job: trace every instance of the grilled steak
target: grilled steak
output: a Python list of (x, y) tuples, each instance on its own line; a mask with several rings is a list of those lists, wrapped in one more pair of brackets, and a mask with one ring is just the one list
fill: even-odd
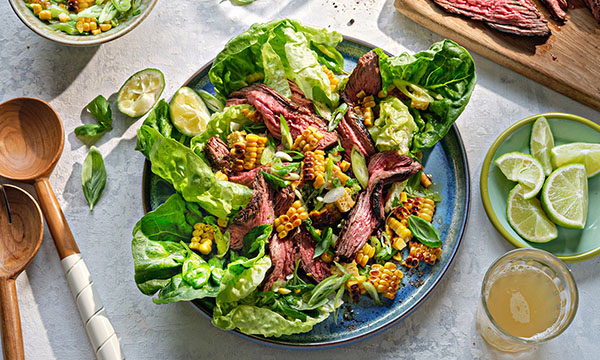
[(291, 95), (290, 102), (299, 107), (307, 110), (312, 113), (316, 115), (313, 104), (312, 100), (306, 98), (304, 94), (300, 88), (293, 81), (288, 79), (288, 83), (291, 91)]
[(247, 206), (239, 212), (227, 229), (230, 233), (230, 247), (235, 250), (242, 248), (244, 235), (250, 231), (254, 227), (264, 224), (271, 224), (274, 222), (273, 203), (273, 192), (270, 186), (269, 187), (260, 171), (255, 175), (253, 196)]
[(566, 7), (561, 6), (566, 5), (566, 1), (562, 0), (565, 4), (561, 4), (561, 0), (543, 0), (543, 2), (548, 9), (551, 13), (554, 18), (561, 21), (564, 21), (566, 17), (566, 13), (565, 11)]
[(274, 201), (274, 214), (276, 218), (283, 214), (287, 212), (287, 211), (292, 205), (295, 199), (295, 194), (293, 189), (291, 185), (290, 185), (280, 190), (280, 191), (275, 194)]
[[(228, 104), (248, 103), (254, 106), (261, 114), (270, 133), (279, 140), (281, 138), (280, 127), (280, 115), (283, 115), (287, 122), (293, 139), (297, 137), (310, 125), (320, 131), (325, 136), (320, 141), (318, 145), (318, 149), (324, 149), (334, 145), (337, 141), (337, 134), (327, 132), (327, 125), (326, 120), (316, 115), (312, 107), (307, 108), (305, 105), (299, 105), (287, 99), (271, 88), (263, 84), (254, 84), (231, 93), (228, 100)], [(298, 99), (298, 88), (294, 97)]]
[(500, 31), (526, 36), (547, 36), (551, 33), (546, 20), (533, 3), (529, 0), (432, 0), (438, 5), (449, 12), (469, 17), (473, 19), (485, 22), (491, 27)]
[(397, 151), (386, 151), (375, 154), (370, 158), (368, 168), (370, 177), (367, 189), (360, 194), (357, 204), (351, 211), (348, 219), (344, 224), (337, 242), (335, 252), (338, 257), (352, 258), (362, 248), (376, 228), (383, 226), (384, 215), (383, 210), (383, 199), (382, 192), (384, 184), (403, 181), (419, 171), (422, 167), (419, 163), (406, 156), (399, 155)]
[(212, 137), (208, 139), (208, 140), (204, 150), (205, 154), (211, 165), (214, 171), (229, 169), (230, 167), (230, 160), (231, 160), (229, 148), (228, 148), (227, 144), (217, 137)]
[(302, 267), (306, 273), (310, 275), (315, 281), (319, 282), (326, 278), (331, 274), (329, 265), (323, 261), (320, 257), (313, 259), (315, 251), (315, 245), (312, 237), (305, 228), (301, 226), (299, 230), (291, 236), (291, 240), (298, 244)]
[(229, 176), (228, 180), (233, 182), (253, 188), (255, 183), (256, 176), (261, 170), (268, 171), (269, 167), (267, 166), (260, 166), (251, 170), (238, 172)]
[(586, 5), (589, 7), (592, 13), (596, 20), (600, 23), (600, 0), (585, 0)]
[(269, 247), (270, 255), (273, 265), (271, 272), (267, 277), (263, 285), (263, 291), (267, 291), (271, 290), (274, 283), (278, 280), (285, 280), (287, 276), (293, 273), (295, 265), (295, 251), (294, 242), (289, 238), (280, 239), (274, 231), (269, 241)]
[(371, 50), (369, 52), (360, 57), (355, 68), (352, 72), (349, 78), (343, 93), (343, 95), (353, 103), (357, 103), (358, 99), (357, 94), (363, 89), (366, 96), (378, 94), (382, 87), (382, 82), (379, 70), (379, 60), (377, 54)]
[(338, 125), (336, 129), (339, 135), (340, 141), (345, 150), (344, 155), (348, 161), (350, 156), (350, 155), (354, 145), (356, 145), (366, 158), (374, 154), (376, 151), (374, 143), (364, 124), (354, 111), (352, 104), (348, 103), (349, 109)]

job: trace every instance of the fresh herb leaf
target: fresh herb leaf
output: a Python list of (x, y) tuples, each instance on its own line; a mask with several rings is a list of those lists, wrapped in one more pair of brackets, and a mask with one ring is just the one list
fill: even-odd
[(273, 175), (261, 170), (261, 172), (263, 175), (266, 181), (272, 186), (273, 186), (276, 191), (280, 190), (279, 189), (287, 187), (290, 183), (290, 182), (279, 178), (279, 177)]
[(344, 101), (333, 113), (330, 122), (329, 122), (327, 130), (330, 132), (334, 131), (337, 127), (342, 118), (344, 117), (348, 110), (348, 106)]
[(97, 122), (107, 130), (112, 130), (112, 112), (108, 101), (103, 95), (99, 95), (86, 106), (91, 115), (95, 118)]
[(309, 305), (313, 305), (320, 302), (331, 294), (337, 291), (340, 287), (344, 285), (351, 276), (351, 274), (347, 274), (343, 276), (337, 275), (332, 275), (322, 281), (314, 288), (308, 301)]
[(300, 152), (292, 150), (283, 150), (283, 151), (291, 156), (293, 160), (303, 160), (305, 155)]
[(260, 248), (263, 253), (264, 252), (264, 248), (273, 229), (273, 225), (268, 224), (265, 224), (254, 227), (243, 237), (243, 253), (249, 255)]
[(435, 202), (441, 201), (441, 197), (438, 193), (434, 191), (429, 188), (425, 188), (420, 184), (421, 172), (418, 172), (409, 178), (407, 182), (406, 186), (404, 190), (408, 196), (413, 197), (423, 197), (431, 199)]
[(96, 137), (103, 135), (107, 130), (105, 127), (99, 124), (87, 124), (76, 127), (74, 131), (75, 135), (83, 140), (90, 140)]
[(286, 120), (283, 115), (280, 114), (280, 128), (282, 139), (282, 144), (285, 149), (290, 150), (293, 144), (293, 140)]
[(325, 231), (323, 235), (315, 248), (315, 250), (313, 258), (314, 259), (320, 256), (327, 251), (331, 243), (331, 239), (333, 234), (332, 232), (332, 228), (328, 227)]
[(82, 174), (81, 176), (84, 195), (90, 207), (90, 212), (99, 199), (106, 184), (107, 176), (102, 156), (98, 149), (94, 146), (92, 146), (82, 165)]
[(440, 247), (442, 244), (440, 237), (439, 231), (429, 222), (421, 218), (414, 215), (410, 215), (408, 219), (409, 228), (414, 236), (423, 244), (435, 248)]

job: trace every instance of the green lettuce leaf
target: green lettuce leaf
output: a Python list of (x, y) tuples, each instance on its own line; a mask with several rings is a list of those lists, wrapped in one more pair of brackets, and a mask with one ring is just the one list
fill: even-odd
[(379, 65), (384, 89), (393, 84), (396, 79), (426, 90), (433, 98), (426, 110), (410, 109), (416, 122), (419, 126), (419, 132), (414, 135), (412, 146), (412, 152), (418, 152), (431, 147), (446, 135), (452, 124), (466, 107), (476, 83), (475, 65), (471, 56), (464, 48), (449, 40), (443, 40), (432, 45), (429, 49), (413, 55), (406, 53), (393, 57), (389, 57), (380, 49), (374, 49), (379, 57)]
[(265, 277), (267, 272), (271, 266), (271, 261), (269, 256), (263, 256), (260, 258), (256, 258), (252, 261), (248, 261), (246, 258), (242, 257), (229, 264), (221, 280), (220, 288), (217, 297), (217, 304), (238, 301), (244, 298), (256, 290)]
[(250, 105), (247, 104), (235, 105), (225, 108), (224, 111), (215, 113), (211, 116), (211, 120), (207, 124), (206, 130), (202, 133), (192, 138), (190, 144), (191, 149), (200, 156), (209, 138), (217, 136), (226, 142), (227, 141), (227, 137), (231, 132), (231, 127), (232, 123), (237, 124), (240, 126), (252, 122), (241, 111), (245, 109), (249, 110), (254, 108)]
[(260, 24), (254, 24), (245, 32), (229, 40), (224, 49), (217, 56), (209, 73), (210, 79), (218, 95), (226, 97), (232, 92), (258, 81), (262, 81), (284, 96), (291, 97), (291, 92), (286, 78), (290, 78), (295, 81), (309, 99), (313, 99), (313, 88), (318, 88), (323, 91), (331, 103), (337, 104), (337, 95), (331, 91), (330, 82), (320, 65), (319, 59), (328, 67), (339, 73), (343, 66), (343, 57), (334, 47), (343, 40), (341, 34), (300, 24), (297, 20), (283, 19)]
[(407, 106), (395, 97), (389, 96), (380, 102), (380, 114), (369, 131), (379, 151), (398, 150), (403, 154), (409, 154), (411, 141), (414, 133), (418, 128), (411, 115)]
[(143, 124), (156, 130), (162, 135), (167, 138), (172, 138), (181, 142), (186, 137), (178, 131), (173, 125), (170, 118), (169, 105), (164, 99), (160, 99), (153, 109), (150, 111)]

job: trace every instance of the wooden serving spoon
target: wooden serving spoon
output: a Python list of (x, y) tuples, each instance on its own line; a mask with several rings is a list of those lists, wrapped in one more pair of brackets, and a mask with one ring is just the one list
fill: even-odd
[(26, 192), (15, 186), (9, 185), (0, 185), (4, 190), (0, 197), (0, 314), (2, 326), (2, 347), (4, 359), (24, 359), (24, 351), (20, 317), (15, 282), (16, 278), (32, 260), (40, 248), (43, 236), (43, 221), (41, 211), (36, 201)]
[(13, 99), (0, 104), (0, 176), (22, 182), (33, 183), (42, 209), (61, 260), (69, 284), (85, 326), (89, 338), (98, 359), (124, 359), (119, 341), (109, 320), (103, 305), (63, 213), (50, 185), (49, 178), (61, 155), (64, 144), (64, 130), (58, 114), (44, 101), (33, 98), (22, 97)]

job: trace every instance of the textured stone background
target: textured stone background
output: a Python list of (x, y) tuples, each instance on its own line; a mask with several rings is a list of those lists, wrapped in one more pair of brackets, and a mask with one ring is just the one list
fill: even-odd
[[(99, 47), (71, 48), (55, 44), (36, 35), (18, 20), (5, 0), (0, 3), (0, 12), (5, 14), (0, 25), (0, 102), (19, 96), (39, 97), (49, 102), (63, 118), (66, 134), (64, 154), (50, 179), (114, 325), (128, 359), (224, 359), (237, 358), (280, 359), (325, 358), (330, 359), (449, 358), (472, 359), (503, 358), (502, 354), (489, 349), (477, 334), (474, 323), (474, 313), (483, 273), (494, 259), (512, 248), (492, 227), (481, 205), (478, 182), (484, 154), (496, 136), (510, 124), (531, 114), (550, 111), (570, 112), (600, 122), (599, 113), (481, 57), (474, 54), (479, 81), (470, 103), (458, 122), (468, 153), (472, 178), (472, 206), (466, 237), (452, 268), (435, 294), (409, 318), (384, 333), (353, 345), (325, 351), (302, 352), (274, 349), (255, 344), (215, 328), (188, 304), (156, 305), (137, 290), (133, 280), (133, 263), (130, 250), (131, 228), (142, 215), (141, 194), (143, 156), (135, 150), (135, 131), (140, 124), (115, 112), (114, 129), (96, 144), (105, 158), (109, 182), (97, 207), (89, 213), (80, 185), (81, 164), (88, 149), (73, 134), (74, 127), (92, 121), (83, 109), (98, 93), (112, 99), (120, 86), (134, 71), (154, 66), (164, 72), (168, 84), (164, 94), (167, 98), (194, 72), (217, 54), (227, 39), (257, 22), (283, 17), (293, 17), (304, 22), (329, 28), (376, 44), (393, 53), (422, 50), (442, 38), (394, 11), (392, 0), (279, 1), (259, 0), (249, 6), (237, 7), (224, 0), (196, 1), (160, 1), (146, 21), (125, 37)], [(17, 281), (26, 353), (28, 359), (93, 359), (93, 354), (48, 231), (36, 258)], [(596, 359), (599, 351), (600, 309), (600, 257), (583, 263), (570, 265), (578, 283), (581, 297), (579, 311), (573, 324), (564, 334), (520, 358), (543, 359)]]

